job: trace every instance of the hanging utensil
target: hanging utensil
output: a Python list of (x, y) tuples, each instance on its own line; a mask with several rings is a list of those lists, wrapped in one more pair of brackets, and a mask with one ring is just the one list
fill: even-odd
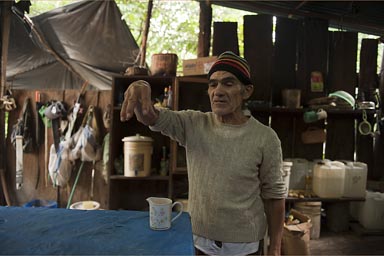
[(373, 134), (372, 130), (372, 126), (371, 126), (370, 122), (367, 121), (367, 114), (365, 109), (363, 109), (362, 112), (363, 113), (362, 115), (363, 121), (359, 123), (358, 128), (359, 133), (362, 135), (371, 135)]

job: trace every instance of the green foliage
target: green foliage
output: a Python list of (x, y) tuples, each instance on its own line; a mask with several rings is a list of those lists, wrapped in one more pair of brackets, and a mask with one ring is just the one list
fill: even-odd
[[(182, 59), (196, 58), (197, 54), (198, 37), (199, 29), (199, 12), (200, 14), (199, 2), (194, 0), (154, 0), (147, 42), (146, 62), (150, 65), (152, 54), (161, 53), (176, 53), (179, 58), (179, 64), (178, 69), (181, 69)], [(148, 0), (115, 0), (121, 12), (123, 18), (126, 22), (138, 45), (141, 45), (143, 29), (147, 13)], [(213, 21), (234, 21), (238, 22), (238, 33), (240, 42), (243, 42), (243, 15), (250, 14), (246, 12), (213, 5)], [(30, 15), (33, 16), (73, 2), (75, 0), (31, 0), (32, 3)], [(243, 50), (243, 44), (239, 43), (241, 53)]]
[(31, 0), (30, 12), (29, 16), (34, 16), (53, 9), (69, 4), (75, 2), (74, 0), (57, 0), (53, 1), (45, 0)]

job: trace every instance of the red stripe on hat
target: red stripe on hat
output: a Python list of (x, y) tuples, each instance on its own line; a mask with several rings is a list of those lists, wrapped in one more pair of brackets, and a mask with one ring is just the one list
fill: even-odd
[(241, 72), (247, 77), (249, 78), (250, 76), (250, 74), (248, 70), (242, 65), (238, 61), (231, 59), (222, 59), (218, 61), (213, 65), (215, 66), (221, 64), (229, 65), (237, 69)]

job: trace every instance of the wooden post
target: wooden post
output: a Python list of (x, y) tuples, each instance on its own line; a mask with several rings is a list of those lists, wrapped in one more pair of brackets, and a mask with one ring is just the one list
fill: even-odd
[(3, 97), (6, 83), (6, 71), (8, 52), (9, 41), (10, 23), (10, 19), (12, 2), (10, 1), (4, 1), (6, 2), (2, 2), (2, 39), (1, 60), (1, 86), (0, 97)]
[[(1, 8), (1, 22), (2, 26), (1, 31), (2, 31), (1, 40), (2, 49), (1, 50), (1, 62), (0, 75), (1, 75), (0, 97), (4, 96), (6, 85), (6, 71), (8, 52), (9, 39), (10, 25), (10, 20), (12, 1), (6, 1), (4, 2), (0, 2)], [(0, 140), (0, 177), (1, 183), (0, 187), (4, 195), (5, 200), (8, 206), (11, 206), (11, 203), (9, 195), (8, 190), (5, 172), (6, 164), (5, 165), (6, 158), (5, 154), (6, 154), (5, 126), (5, 111), (1, 109), (0, 114), (0, 136), (2, 137)]]
[(200, 4), (199, 28), (198, 47), (198, 57), (204, 57), (209, 56), (210, 46), (211, 33), (212, 13), (212, 9), (211, 4), (207, 1), (201, 1)]
[[(356, 71), (357, 48), (358, 42), (358, 36), (356, 32), (334, 31), (336, 32), (329, 32), (329, 39), (328, 82), (328, 93), (339, 90), (343, 90), (354, 96), (357, 82)], [(325, 153), (325, 158), (330, 159), (354, 159), (355, 141), (355, 120), (349, 116), (338, 116), (337, 118), (333, 117), (327, 119), (327, 137)], [(343, 150), (340, 150), (339, 145), (343, 145)]]
[(147, 10), (147, 14), (145, 22), (142, 40), (141, 47), (140, 63), (140, 67), (144, 67), (145, 66), (146, 50), (147, 39), (150, 25), (150, 21), (152, 12), (153, 4), (153, 0), (149, 0)]

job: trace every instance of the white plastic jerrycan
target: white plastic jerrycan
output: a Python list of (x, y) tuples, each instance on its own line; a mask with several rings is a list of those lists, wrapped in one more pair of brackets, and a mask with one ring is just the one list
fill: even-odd
[[(181, 202), (176, 202), (172, 203), (172, 200), (168, 198), (154, 197), (150, 197), (146, 199), (149, 204), (149, 220), (150, 228), (154, 230), (166, 230), (171, 227), (171, 223), (177, 219), (181, 215), (183, 211), (183, 206)], [(171, 218), (172, 213), (172, 209), (177, 203), (180, 207), (180, 210), (175, 217)]]

